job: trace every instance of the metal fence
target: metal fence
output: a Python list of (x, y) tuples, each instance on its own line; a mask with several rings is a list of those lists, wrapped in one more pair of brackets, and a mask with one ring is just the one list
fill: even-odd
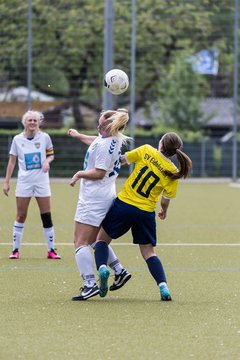
[[(215, 140), (203, 139), (198, 142), (184, 142), (184, 150), (190, 157), (192, 159), (193, 165), (192, 177), (231, 177), (232, 173), (232, 142), (221, 144)], [(84, 157), (87, 147), (87, 146), (76, 140), (65, 136), (51, 136), (54, 145), (55, 155), (55, 159), (51, 166), (51, 177), (70, 177), (78, 170), (82, 169)], [(8, 160), (8, 152), (12, 140), (12, 136), (0, 136), (0, 161), (1, 165), (0, 170), (0, 177), (4, 177)], [(157, 138), (148, 138), (140, 137), (135, 139), (135, 143), (134, 146), (139, 146), (148, 143), (157, 148), (159, 139)], [(120, 176), (128, 176), (128, 166), (122, 168)], [(13, 176), (17, 176), (17, 166), (13, 175)], [(238, 156), (239, 161), (238, 165), (238, 169), (240, 169), (240, 156)]]
[[(114, 107), (128, 107), (130, 111), (130, 135), (134, 137), (135, 125), (144, 120), (152, 121), (156, 126), (160, 123), (165, 125), (161, 106), (165, 101), (168, 105), (167, 110), (176, 108), (175, 114), (170, 113), (171, 127), (175, 126), (176, 117), (184, 111), (181, 121), (187, 118), (187, 110), (191, 107), (192, 78), (186, 77), (177, 59), (191, 59), (201, 66), (200, 73), (204, 83), (196, 83), (197, 88), (209, 90), (204, 91), (204, 98), (217, 99), (227, 99), (233, 103), (233, 108), (226, 116), (226, 106), (219, 107), (216, 117), (217, 127), (223, 118), (222, 128), (227, 127), (234, 135), (230, 141), (221, 144), (218, 140), (204, 138), (198, 142), (185, 144), (185, 150), (193, 160), (193, 176), (226, 176), (235, 179), (239, 168), (237, 135), (238, 72), (239, 42), (239, 0), (213, 2), (201, 0), (172, 1), (126, 0), (116, 1), (112, 0), (57, 2), (40, 2), (36, 0), (17, 0), (13, 3), (5, 0), (0, 5), (0, 127), (17, 123), (27, 108), (33, 107), (37, 110), (44, 112), (48, 125), (57, 128), (68, 125), (70, 121), (75, 121), (74, 126), (89, 130), (104, 102), (104, 98), (107, 94), (103, 87), (103, 76), (108, 67), (121, 67), (128, 73), (131, 81), (129, 91), (119, 97), (114, 97)], [(53, 138), (56, 156), (51, 172), (53, 176), (71, 176), (73, 171), (81, 167), (85, 147), (67, 138), (58, 136)], [(4, 175), (10, 138), (3, 135), (0, 139), (0, 155), (1, 159), (0, 176)], [(24, 86), (26, 91), (24, 112), (20, 106), (23, 102), (22, 96), (15, 91)], [(155, 146), (154, 139), (136, 138), (135, 145), (147, 142)], [(204, 111), (206, 118), (213, 112), (209, 105)], [(205, 57), (206, 53), (213, 55), (213, 60)], [(145, 119), (137, 116), (140, 109)], [(166, 91), (171, 79), (173, 86)], [(153, 111), (151, 104), (154, 108), (157, 103), (157, 111)], [(215, 59), (218, 64), (216, 72)], [(172, 78), (167, 76), (173, 72)], [(197, 92), (193, 96), (198, 99)], [(35, 90), (40, 91), (34, 95)], [(34, 100), (40, 100), (38, 104)]]

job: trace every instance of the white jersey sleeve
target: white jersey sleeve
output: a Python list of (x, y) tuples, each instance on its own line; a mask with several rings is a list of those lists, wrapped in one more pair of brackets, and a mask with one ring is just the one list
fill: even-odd
[(13, 139), (9, 153), (11, 155), (18, 156), (17, 147), (15, 137)]

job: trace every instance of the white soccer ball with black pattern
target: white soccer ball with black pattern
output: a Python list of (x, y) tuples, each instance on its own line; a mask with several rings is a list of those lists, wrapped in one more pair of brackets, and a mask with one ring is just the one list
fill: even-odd
[(107, 90), (112, 94), (115, 95), (119, 95), (123, 93), (128, 89), (129, 83), (128, 75), (123, 71), (119, 69), (112, 69), (105, 74), (104, 81), (104, 85)]

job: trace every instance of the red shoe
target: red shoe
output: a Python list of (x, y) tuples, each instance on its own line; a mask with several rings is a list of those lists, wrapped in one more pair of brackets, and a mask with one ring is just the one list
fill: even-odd
[(18, 248), (14, 249), (10, 255), (9, 254), (9, 259), (19, 259), (20, 255), (18, 249), (16, 249)]
[(61, 259), (61, 256), (57, 254), (55, 250), (54, 249), (50, 249), (52, 250), (48, 251), (48, 255), (47, 258), (50, 259)]

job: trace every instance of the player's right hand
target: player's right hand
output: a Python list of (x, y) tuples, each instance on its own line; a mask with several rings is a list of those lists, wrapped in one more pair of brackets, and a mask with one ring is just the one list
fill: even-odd
[(79, 133), (77, 130), (73, 129), (69, 129), (67, 133), (69, 136), (73, 137), (77, 137)]
[(70, 186), (74, 187), (76, 183), (79, 179), (78, 173), (74, 174), (70, 182)]
[(3, 187), (3, 192), (7, 197), (8, 195), (8, 193), (10, 189), (10, 185), (5, 183)]

